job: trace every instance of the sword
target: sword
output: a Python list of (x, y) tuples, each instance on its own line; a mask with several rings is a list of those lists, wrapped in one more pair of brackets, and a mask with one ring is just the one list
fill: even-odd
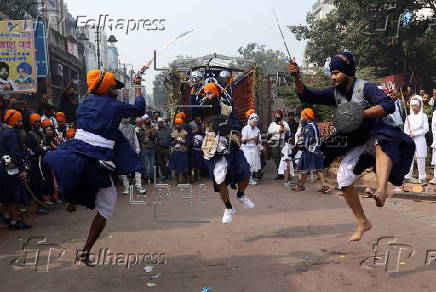
[(30, 187), (28, 183), (27, 178), (23, 183), (25, 188), (34, 200), (37, 203), (45, 208), (48, 208), (48, 206), (37, 198), (33, 191)]
[[(283, 40), (283, 42), (289, 57), (289, 61), (292, 62), (292, 58), (289, 50), (283, 33), (280, 25), (278, 17), (274, 9), (273, 8), (273, 13), (275, 17), (279, 31)], [(290, 74), (292, 75), (290, 76), (296, 77), (297, 74), (294, 72)]]
[[(157, 55), (161, 53), (165, 50), (176, 41), (181, 38), (189, 34), (195, 30), (193, 29), (183, 33), (172, 39), (161, 48), (157, 53)], [(139, 73), (145, 73), (146, 70), (150, 67), (154, 60), (154, 57), (153, 57), (142, 67)]]

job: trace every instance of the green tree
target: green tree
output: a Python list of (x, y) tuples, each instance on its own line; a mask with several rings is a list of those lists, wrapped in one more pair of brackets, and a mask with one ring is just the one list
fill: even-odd
[(242, 58), (254, 61), (257, 67), (261, 70), (263, 74), (275, 74), (278, 72), (286, 72), (288, 63), (284, 60), (285, 54), (281, 51), (269, 49), (266, 49), (265, 45), (254, 43), (250, 43), (243, 47), (239, 47), (238, 52)]
[(419, 16), (424, 8), (429, 9), (436, 16), (436, 5), (434, 0), (422, 0), (418, 1), (408, 0), (387, 1), (383, 0), (334, 0), (335, 9), (323, 19), (317, 19), (314, 15), (308, 14), (307, 19), (307, 26), (293, 26), (289, 28), (298, 40), (308, 40), (306, 54), (307, 60), (322, 67), (326, 58), (331, 56), (339, 50), (347, 50), (353, 52), (360, 67), (382, 67), (388, 69), (387, 74), (395, 74), (401, 72), (405, 72), (411, 75), (418, 72), (427, 84), (435, 80), (436, 54), (436, 24), (432, 24), (432, 19)]
[(165, 88), (164, 82), (168, 74), (167, 72), (160, 72), (160, 73), (156, 75), (153, 81), (153, 102), (156, 107), (160, 107), (168, 102), (168, 93), (166, 87)]

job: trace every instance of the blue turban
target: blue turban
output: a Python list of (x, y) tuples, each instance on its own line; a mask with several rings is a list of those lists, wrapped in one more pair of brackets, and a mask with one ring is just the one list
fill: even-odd
[[(331, 58), (330, 67), (330, 71), (338, 70), (339, 71), (345, 74), (350, 77), (354, 77), (355, 75), (356, 69), (353, 55), (349, 52), (339, 52), (338, 54)], [(348, 60), (348, 62), (344, 61), (342, 57), (341, 57), (337, 55), (340, 55), (344, 57)]]
[(20, 63), (17, 67), (17, 72), (21, 69), (29, 75), (33, 74), (32, 73), (32, 66), (29, 64), (25, 62)]

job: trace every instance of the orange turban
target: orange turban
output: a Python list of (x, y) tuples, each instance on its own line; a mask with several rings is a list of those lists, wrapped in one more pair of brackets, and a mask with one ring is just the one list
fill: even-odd
[(211, 91), (213, 93), (218, 97), (220, 96), (220, 90), (217, 84), (212, 82), (211, 83), (207, 83), (204, 87), (204, 93), (207, 94), (207, 92)]
[(48, 126), (53, 126), (52, 122), (51, 121), (46, 119), (47, 120), (43, 120), (41, 123), (41, 126), (44, 128)]
[(301, 119), (305, 120), (306, 119), (314, 120), (315, 116), (314, 111), (310, 108), (305, 108), (301, 113)]
[(4, 116), (4, 120), (6, 124), (10, 126), (14, 125), (17, 121), (22, 121), (22, 117), (21, 113), (15, 110), (11, 109), (9, 110), (7, 110)]
[(104, 72), (100, 70), (91, 70), (87, 75), (87, 83), (89, 92), (94, 93), (98, 95), (102, 95), (103, 94), (108, 90), (113, 87), (117, 88), (115, 89), (120, 89), (124, 87), (124, 84), (116, 80), (114, 74), (110, 72)]
[(249, 110), (245, 112), (245, 117), (248, 119), (254, 112), (255, 114), (255, 110), (253, 109), (249, 109)]
[(175, 118), (180, 118), (184, 120), (186, 118), (186, 114), (184, 112), (180, 112), (176, 114)]
[(55, 117), (58, 122), (62, 121), (66, 121), (66, 117), (64, 113), (62, 112), (57, 112), (55, 115)]
[(41, 116), (40, 115), (36, 113), (32, 113), (30, 116), (30, 124), (33, 125), (35, 125), (33, 124), (37, 121), (40, 121), (41, 120)]
[(183, 124), (184, 122), (185, 121), (181, 118), (176, 118), (175, 120), (175, 124)]
[(76, 129), (71, 128), (70, 130), (69, 128), (66, 132), (66, 138), (74, 138), (74, 137), (76, 133)]

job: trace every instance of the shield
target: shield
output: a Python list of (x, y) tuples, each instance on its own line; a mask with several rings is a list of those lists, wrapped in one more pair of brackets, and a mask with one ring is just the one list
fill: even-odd
[(334, 126), (339, 133), (349, 134), (357, 130), (362, 125), (364, 118), (364, 111), (363, 107), (359, 104), (354, 102), (347, 102), (338, 106), (334, 115), (333, 120)]

